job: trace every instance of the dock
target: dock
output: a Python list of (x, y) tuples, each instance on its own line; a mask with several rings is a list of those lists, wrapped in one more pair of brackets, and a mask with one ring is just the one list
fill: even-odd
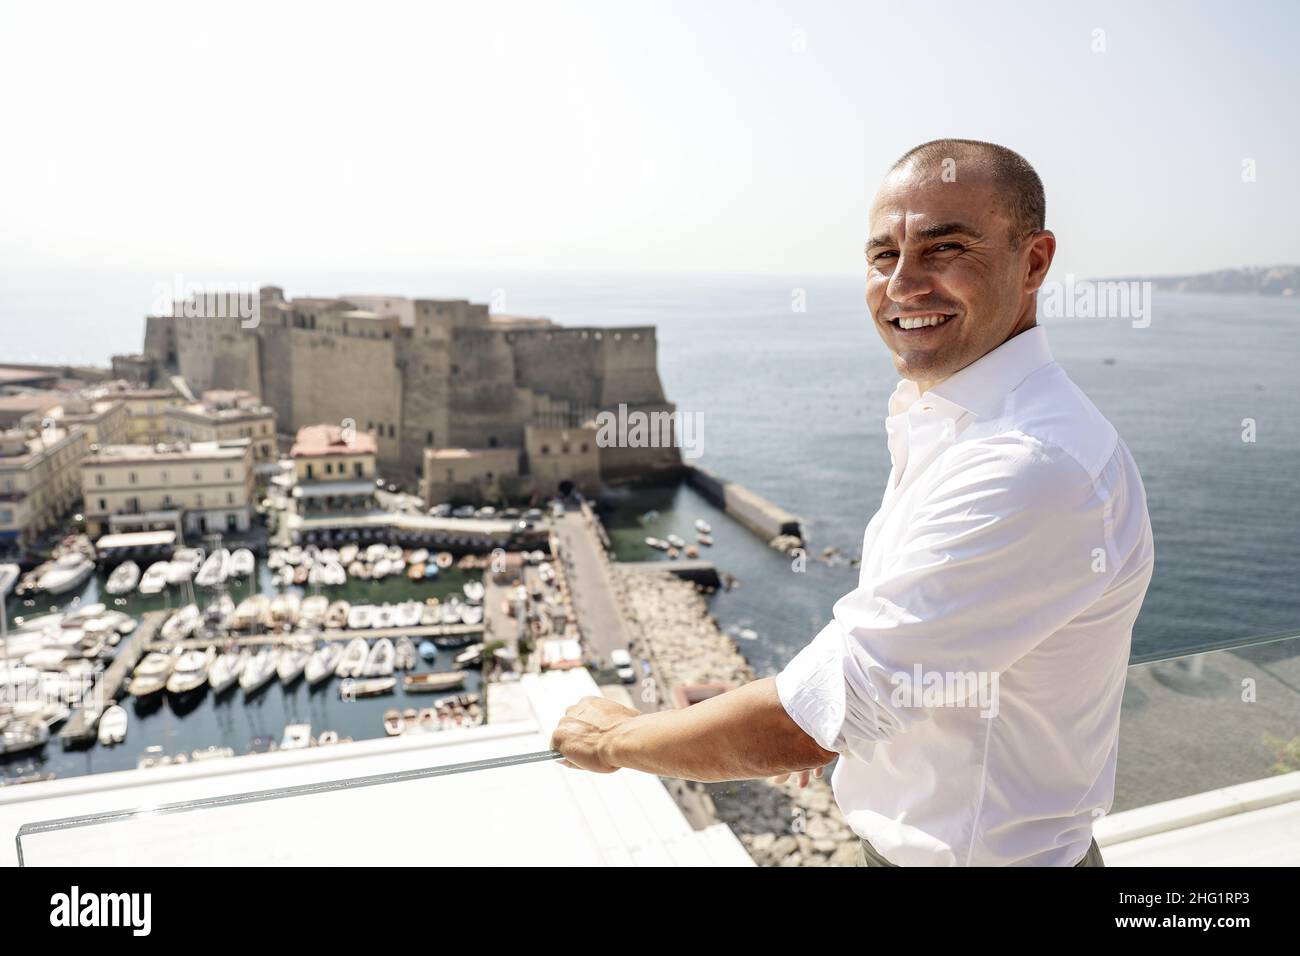
[(230, 644), (237, 647), (251, 647), (290, 643), (299, 638), (309, 637), (314, 641), (347, 642), (357, 638), (368, 639), (395, 639), (403, 637), (414, 639), (480, 635), (486, 630), (484, 624), (447, 624), (407, 627), (324, 630), (317, 632), (300, 631), (284, 633), (267, 633), (244, 635), (231, 635), (217, 639), (187, 639), (179, 641), (155, 641), (148, 647), (150, 651), (166, 651), (178, 647), (187, 650)]
[(154, 611), (146, 613), (135, 629), (125, 640), (125, 645), (120, 648), (109, 666), (100, 676), (91, 690), (80, 702), (58, 735), (65, 747), (95, 741), (100, 713), (116, 699), (148, 646), (152, 644), (163, 624), (171, 615), (172, 611)]

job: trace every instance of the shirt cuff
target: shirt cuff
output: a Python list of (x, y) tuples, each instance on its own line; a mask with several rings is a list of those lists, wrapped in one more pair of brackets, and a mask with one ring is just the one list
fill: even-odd
[(840, 753), (844, 743), (841, 733), (845, 717), (845, 683), (842, 664), (841, 642), (836, 623), (834, 619), (791, 660), (775, 679), (779, 699), (791, 719), (824, 749)]

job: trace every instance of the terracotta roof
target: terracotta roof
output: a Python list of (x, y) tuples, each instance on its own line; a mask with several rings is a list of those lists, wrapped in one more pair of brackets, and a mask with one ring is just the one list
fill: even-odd
[(377, 444), (374, 436), (366, 432), (354, 431), (350, 443), (345, 440), (344, 431), (341, 427), (332, 425), (312, 425), (299, 429), (290, 453), (292, 457), (340, 455), (377, 454)]

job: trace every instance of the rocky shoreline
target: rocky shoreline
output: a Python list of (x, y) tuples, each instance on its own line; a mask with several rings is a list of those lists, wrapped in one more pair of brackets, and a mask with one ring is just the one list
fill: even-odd
[[(672, 690), (680, 685), (722, 682), (737, 686), (755, 680), (755, 674), (732, 640), (722, 633), (709, 611), (706, 597), (694, 585), (671, 574), (630, 570), (611, 563), (611, 575), (638, 652), (652, 663), (654, 684), (661, 709), (674, 707)], [(857, 866), (859, 841), (838, 810), (827, 779), (814, 779), (803, 789), (791, 783), (775, 784), (766, 779), (722, 784), (688, 784), (707, 796), (717, 819), (728, 824), (760, 866)]]

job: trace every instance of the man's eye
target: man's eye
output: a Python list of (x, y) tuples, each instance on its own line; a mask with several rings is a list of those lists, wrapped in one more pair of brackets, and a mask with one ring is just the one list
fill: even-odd
[(941, 251), (954, 250), (959, 251), (963, 248), (959, 243), (951, 242), (941, 243), (935, 247), (934, 251)]
[(872, 263), (878, 262), (885, 258), (896, 257), (897, 253), (892, 251), (883, 251), (873, 255), (871, 258)]

